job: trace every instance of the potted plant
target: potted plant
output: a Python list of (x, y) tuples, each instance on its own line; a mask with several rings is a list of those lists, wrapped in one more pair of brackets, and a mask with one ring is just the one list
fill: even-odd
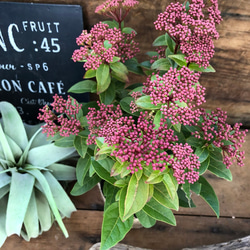
[(0, 104), (1, 121), (0, 126), (0, 248), (9, 235), (16, 234), (28, 241), (32, 238), (37, 237), (44, 231), (49, 230), (53, 223), (57, 222), (65, 236), (68, 237), (68, 233), (62, 221), (63, 217), (70, 217), (71, 213), (76, 211), (75, 207), (68, 196), (60, 182), (68, 182), (76, 179), (75, 168), (70, 162), (64, 162), (75, 155), (75, 148), (60, 148), (46, 138), (41, 129), (41, 124), (35, 125), (30, 125), (24, 124), (16, 109), (11, 103), (1, 101)]
[[(217, 0), (193, 0), (180, 2), (176, 1), (167, 6), (165, 11), (159, 15), (154, 24), (156, 29), (163, 33), (152, 42), (155, 50), (147, 53), (149, 60), (139, 63), (135, 56), (139, 51), (138, 44), (135, 40), (136, 31), (125, 25), (124, 19), (132, 8), (140, 3), (135, 0), (108, 0), (96, 8), (96, 12), (113, 19), (97, 23), (88, 33), (85, 29), (75, 42), (81, 47), (73, 52), (73, 61), (84, 62), (85, 71), (84, 80), (69, 88), (69, 92), (81, 94), (86, 92), (97, 93), (98, 101), (80, 104), (70, 96), (66, 101), (56, 95), (51, 108), (45, 105), (38, 118), (46, 122), (42, 130), (61, 147), (75, 147), (80, 156), (76, 168), (77, 181), (71, 192), (72, 195), (81, 195), (100, 183), (105, 200), (103, 222), (101, 237), (101, 249), (109, 249), (123, 239), (132, 226), (135, 217), (146, 228), (152, 227), (158, 220), (176, 226), (175, 216), (171, 210), (178, 210), (180, 206), (187, 207), (195, 207), (190, 194), (195, 193), (205, 200), (218, 217), (219, 213), (219, 202), (213, 189), (204, 176), (207, 171), (221, 178), (231, 181), (232, 177), (229, 167), (236, 161), (238, 165), (243, 166), (244, 152), (240, 150), (247, 131), (240, 130), (241, 124), (230, 125), (226, 122), (227, 114), (219, 108), (214, 111), (202, 109), (202, 105), (205, 101), (205, 88), (198, 82), (202, 73), (216, 72), (209, 62), (215, 53), (213, 40), (219, 37), (216, 27), (222, 20), (218, 6)], [(143, 83), (129, 84), (134, 73), (144, 77)]]

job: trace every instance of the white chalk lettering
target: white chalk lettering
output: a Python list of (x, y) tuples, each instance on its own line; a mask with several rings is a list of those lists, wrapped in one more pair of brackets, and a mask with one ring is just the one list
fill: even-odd
[(36, 64), (27, 63), (27, 69), (30, 71), (37, 70), (35, 71), (42, 70), (47, 71), (49, 70), (48, 66), (46, 62), (45, 62), (41, 64), (34, 63)]
[(23, 31), (40, 32), (44, 32), (51, 33), (56, 32), (54, 33), (59, 33), (59, 27), (60, 23), (58, 22), (52, 22), (54, 23), (39, 21), (22, 21), (22, 27)]
[(20, 81), (21, 80), (12, 80), (8, 81), (7, 79), (2, 79), (0, 83), (0, 91), (4, 90), (5, 91), (9, 92), (11, 91), (18, 92), (22, 92), (22, 87)]
[(64, 85), (62, 81), (56, 82), (58, 83), (50, 82), (45, 82), (45, 83), (41, 81), (37, 82), (33, 81), (29, 81), (28, 84), (28, 90), (33, 93), (55, 94), (56, 93), (61, 94), (65, 94), (64, 87)]
[(38, 91), (34, 90), (33, 91), (33, 87), (31, 87), (35, 85), (35, 82), (33, 81), (29, 81), (28, 84), (28, 88), (30, 92), (36, 93)]
[(20, 102), (21, 104), (36, 105), (37, 104), (37, 100), (36, 99), (22, 98), (21, 97)]
[(1, 29), (0, 32), (0, 45), (5, 52), (7, 51), (7, 49), (2, 33)]
[(15, 26), (16, 31), (19, 32), (19, 29), (17, 25), (15, 24), (10, 24), (8, 28), (8, 34), (10, 43), (14, 49), (15, 50), (18, 52), (20, 52), (24, 51), (24, 48), (22, 48), (22, 49), (18, 47), (15, 41), (13, 34), (13, 29)]
[(64, 87), (64, 83), (61, 81), (57, 82), (58, 95), (59, 94), (65, 94)]
[(0, 70), (16, 70), (16, 69), (15, 65), (11, 64), (0, 64)]

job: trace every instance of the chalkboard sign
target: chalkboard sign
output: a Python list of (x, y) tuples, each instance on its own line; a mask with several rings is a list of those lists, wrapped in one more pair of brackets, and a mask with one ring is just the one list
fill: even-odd
[[(75, 83), (82, 80), (84, 72), (83, 65), (75, 63), (71, 60), (72, 53), (77, 47), (75, 40), (81, 33), (83, 28), (82, 6), (74, 5), (43, 4), (0, 2), (0, 100), (8, 101), (16, 106), (23, 120), (31, 125), (38, 122), (37, 117), (39, 109), (53, 101), (53, 95), (57, 94), (67, 98), (67, 90)], [(82, 96), (80, 101), (88, 101), (88, 95)]]

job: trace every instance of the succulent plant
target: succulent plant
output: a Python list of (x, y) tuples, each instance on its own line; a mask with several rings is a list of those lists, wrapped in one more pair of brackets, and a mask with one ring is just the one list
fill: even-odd
[(76, 210), (74, 205), (71, 201), (60, 182), (75, 180), (75, 167), (62, 162), (74, 156), (75, 148), (63, 148), (55, 146), (53, 142), (49, 141), (46, 136), (41, 130), (41, 125), (28, 125), (23, 122), (15, 107), (11, 104), (7, 102), (0, 102), (0, 111), (2, 116), (0, 126), (0, 248), (9, 235), (16, 234), (28, 241), (32, 238), (36, 237), (44, 231), (48, 231), (56, 220), (66, 238), (69, 236), (62, 220), (65, 217), (70, 217), (72, 212)]

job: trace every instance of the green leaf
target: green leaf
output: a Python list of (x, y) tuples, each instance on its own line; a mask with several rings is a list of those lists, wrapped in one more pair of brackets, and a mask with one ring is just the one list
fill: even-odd
[(90, 69), (88, 70), (87, 70), (84, 76), (84, 78), (91, 78), (96, 77), (96, 70)]
[(150, 57), (158, 57), (159, 55), (159, 53), (155, 51), (148, 51), (147, 53), (146, 51), (146, 55), (148, 55)]
[(151, 198), (151, 200), (144, 206), (143, 211), (151, 217), (155, 219), (156, 220), (164, 222), (171, 225), (176, 225), (176, 221), (172, 211), (168, 208), (162, 205), (153, 198)]
[(156, 220), (155, 219), (151, 217), (142, 210), (140, 210), (140, 211), (136, 213), (136, 216), (141, 224), (142, 224), (142, 226), (146, 228), (150, 228), (156, 224)]
[(125, 200), (124, 211), (124, 215), (121, 215), (123, 220), (125, 220), (135, 213), (141, 210), (145, 205), (147, 201), (149, 193), (149, 184), (145, 184), (145, 178), (143, 177), (139, 179), (137, 179), (135, 174), (133, 174), (130, 179), (128, 186)]
[(113, 63), (119, 62), (120, 61), (120, 57), (114, 56), (112, 59), (111, 65)]
[(22, 226), (28, 206), (33, 189), (35, 181), (35, 179), (32, 175), (28, 174), (21, 174), (13, 170), (12, 174), (12, 178), (10, 188), (9, 198), (7, 207), (6, 220), (6, 232), (8, 236), (13, 235), (11, 234), (16, 234), (20, 236), (20, 234)]
[(99, 148), (101, 148), (104, 143), (105, 137), (97, 137), (96, 139), (96, 143)]
[(85, 157), (87, 150), (88, 147), (86, 143), (86, 138), (80, 136), (76, 136), (74, 140), (74, 146), (80, 156), (83, 158)]
[(146, 69), (150, 70), (151, 69), (151, 65), (153, 65), (149, 62), (151, 61), (145, 61), (141, 63), (140, 62), (140, 66)]
[(0, 189), (0, 199), (2, 199), (8, 192), (9, 194), (10, 186), (11, 185), (6, 185), (1, 188)]
[(140, 64), (138, 62), (136, 58), (132, 58), (130, 59), (125, 61), (125, 63), (124, 63), (128, 70), (130, 72), (140, 75), (144, 75), (144, 73), (142, 69)]
[(108, 21), (104, 21), (102, 22), (109, 25), (109, 28), (113, 29), (114, 28), (119, 28), (119, 26), (118, 21), (117, 23), (114, 19), (113, 21), (107, 20)]
[(200, 175), (203, 175), (206, 171), (207, 170), (209, 165), (210, 165), (210, 157), (208, 157), (205, 161), (201, 163), (199, 170), (198, 170)]
[(105, 64), (101, 64), (97, 70), (96, 74), (97, 84), (97, 94), (99, 94), (105, 91), (109, 86), (111, 82), (110, 71), (109, 65)]
[(200, 195), (201, 189), (201, 185), (202, 187), (201, 183), (197, 182), (193, 183), (195, 184), (190, 184), (190, 186), (191, 190), (197, 194), (198, 195)]
[(132, 227), (133, 223), (133, 216), (129, 217), (126, 221), (122, 221), (120, 218), (119, 213), (119, 207), (117, 202), (115, 202), (106, 209), (103, 216), (102, 230), (101, 237), (101, 245), (100, 250), (107, 250), (121, 241)]
[(182, 189), (179, 188), (177, 191), (177, 192), (179, 199), (179, 205), (182, 207), (188, 208), (191, 207), (196, 207), (192, 200), (188, 201), (188, 200), (185, 193)]
[(143, 96), (143, 91), (144, 87), (142, 86), (138, 86), (140, 87), (135, 88), (129, 92), (129, 96), (130, 95), (135, 92), (140, 92)]
[(161, 70), (168, 71), (169, 70), (171, 66), (169, 60), (166, 58), (161, 58), (157, 60), (151, 65), (152, 70), (153, 69), (157, 70)]
[[(7, 102), (3, 101), (1, 102), (0, 103), (0, 111), (2, 115), (4, 133), (8, 135), (11, 138), (20, 146), (23, 151), (28, 144), (28, 140), (24, 126), (24, 125), (20, 116), (15, 107), (11, 104)], [(14, 135), (13, 131), (15, 131)]]
[(90, 91), (94, 88), (93, 87), (97, 86), (97, 83), (95, 81), (91, 80), (83, 80), (85, 81), (81, 81), (75, 84), (71, 87), (69, 88), (68, 92), (75, 93), (85, 93), (92, 92)]
[(103, 189), (103, 194), (105, 198), (104, 209), (104, 211), (113, 203), (115, 202), (115, 198), (117, 193), (120, 189), (116, 187), (115, 187), (107, 182), (104, 182)]
[(217, 161), (223, 161), (222, 151), (221, 148), (212, 148), (212, 150), (208, 153), (210, 153), (210, 157)]
[(8, 196), (6, 196), (1, 199), (0, 200), (0, 248), (1, 248), (5, 241), (7, 237), (6, 228), (6, 209), (8, 201)]
[(71, 135), (66, 137), (61, 137), (61, 138), (55, 141), (54, 145), (58, 147), (73, 147), (74, 145), (74, 143), (75, 135)]
[(111, 70), (112, 70), (117, 73), (121, 73), (128, 74), (128, 70), (126, 66), (121, 62), (118, 62), (110, 64), (110, 66)]
[(171, 209), (178, 210), (179, 208), (179, 202), (178, 197), (176, 194), (173, 198), (173, 200), (169, 194), (168, 190), (165, 185), (164, 183), (159, 183), (154, 185), (154, 189), (153, 198), (163, 206), (164, 206)]
[(7, 139), (2, 128), (1, 123), (0, 126), (0, 145), (1, 151), (3, 151), (4, 156), (5, 160), (9, 161), (10, 162), (15, 163), (15, 159)]
[(191, 207), (191, 195), (190, 184), (187, 180), (183, 185), (182, 183), (182, 189), (184, 192), (186, 196), (187, 202), (188, 200), (189, 207)]
[(64, 148), (58, 147), (53, 144), (49, 144), (47, 145), (46, 145), (34, 148), (31, 149), (28, 154), (27, 163), (29, 163), (32, 165), (42, 167), (46, 167), (54, 163), (62, 160), (68, 157), (73, 153), (75, 152), (75, 148)]
[(129, 162), (125, 162), (121, 163), (117, 161), (116, 161), (111, 170), (111, 176), (115, 176), (120, 175), (122, 171), (125, 167), (126, 170), (127, 168), (130, 164)]
[(45, 196), (42, 192), (37, 189), (36, 188), (35, 192), (37, 207), (38, 216), (40, 224), (41, 230), (42, 231), (48, 231), (52, 225), (53, 221), (53, 216), (48, 202)]
[(110, 172), (105, 169), (100, 163), (96, 161), (92, 161), (92, 164), (94, 168), (96, 173), (97, 173), (100, 178), (110, 183), (110, 184), (114, 184), (116, 180), (115, 178), (110, 175)]
[(156, 105), (152, 104), (151, 97), (149, 96), (143, 96), (139, 98), (136, 101), (136, 105), (141, 108), (148, 110), (152, 110), (159, 109), (161, 108), (161, 104)]
[(217, 197), (212, 187), (207, 181), (204, 177), (200, 176), (199, 180), (198, 181), (202, 186), (201, 185), (200, 195), (208, 204), (212, 209), (218, 218), (219, 216), (219, 202)]
[(165, 34), (165, 39), (168, 47), (171, 52), (174, 53), (175, 51), (175, 43), (172, 38), (168, 35), (168, 33)]
[[(22, 155), (23, 151), (16, 143), (15, 141), (6, 134), (5, 135), (5, 136), (7, 140), (7, 142), (12, 152), (15, 159), (21, 158), (19, 157)], [(1, 142), (0, 145), (0, 157), (4, 158), (3, 154), (3, 150), (1, 146)]]
[[(38, 216), (36, 199), (34, 190), (33, 190), (28, 206), (27, 211), (25, 215), (24, 221), (25, 231), (26, 231), (25, 236), (27, 237), (26, 240), (30, 241), (30, 238), (34, 238), (38, 237), (39, 233), (39, 223)], [(23, 232), (21, 232), (22, 236), (23, 237), (24, 237)]]
[(188, 12), (190, 8), (189, 5), (190, 5), (189, 1), (187, 1), (185, 6), (186, 12)]
[(218, 161), (211, 157), (210, 158), (210, 163), (208, 167), (208, 170), (217, 176), (221, 178), (225, 179), (229, 181), (232, 181), (232, 175), (230, 170), (226, 168), (226, 166), (222, 161)]
[(107, 40), (105, 40), (104, 43), (104, 47), (105, 49), (109, 49), (112, 48), (112, 44), (109, 44), (111, 43)]
[(161, 110), (158, 110), (155, 115), (154, 118), (153, 124), (155, 125), (154, 128), (154, 129), (158, 129), (160, 127), (161, 117), (162, 119), (162, 114)]
[(117, 80), (121, 82), (127, 83), (128, 82), (128, 78), (127, 74), (126, 74), (122, 72), (117, 72), (111, 71), (111, 76), (112, 78)]
[(124, 27), (122, 30), (122, 33), (131, 34), (133, 32), (135, 32), (136, 35), (138, 33), (132, 28), (128, 27)]
[(172, 55), (169, 55), (168, 57), (175, 61), (180, 67), (187, 66), (187, 63), (185, 59), (185, 55), (181, 54), (176, 54)]
[(165, 35), (162, 35), (158, 37), (154, 40), (153, 45), (154, 46), (167, 46), (167, 43)]
[(181, 123), (176, 123), (178, 124), (174, 124), (172, 125), (175, 131), (180, 133), (181, 131)]
[(78, 196), (83, 194), (87, 192), (92, 189), (92, 188), (96, 186), (96, 184), (102, 179), (96, 174), (94, 174), (90, 177), (87, 173), (83, 181), (83, 185), (80, 185), (77, 181), (75, 184), (73, 188), (70, 193), (70, 194), (74, 196)]
[(71, 181), (76, 180), (76, 169), (75, 167), (63, 164), (54, 163), (49, 166), (48, 165), (48, 169), (52, 171), (53, 176), (58, 180), (63, 181)]
[(9, 184), (11, 181), (11, 177), (6, 173), (1, 173), (2, 170), (3, 172), (3, 168), (0, 166), (0, 181), (1, 179), (0, 184), (0, 189), (5, 186)]
[(207, 148), (205, 147), (198, 147), (197, 149), (196, 147), (195, 153), (199, 158), (200, 163), (204, 162), (208, 157), (209, 156), (209, 152)]
[(178, 183), (175, 177), (173, 177), (173, 171), (174, 170), (170, 169), (168, 174), (164, 174), (163, 182), (167, 190), (169, 195), (170, 195), (171, 199), (175, 199), (176, 194), (177, 196)]
[(48, 171), (43, 173), (50, 187), (50, 189), (54, 198), (57, 208), (63, 216), (64, 217), (65, 216), (69, 218), (70, 217), (72, 212), (76, 211), (76, 209), (74, 205), (63, 188), (53, 175)]
[(132, 97), (128, 96), (124, 98), (120, 101), (120, 103), (122, 110), (126, 111), (125, 112), (134, 116), (139, 116), (140, 113), (138, 111), (134, 113), (131, 112), (130, 108), (130, 104), (133, 100), (134, 102), (134, 99)]
[(159, 183), (163, 180), (163, 175), (161, 171), (160, 170), (156, 170), (152, 172), (146, 181), (146, 183), (150, 184), (154, 184)]
[(51, 209), (56, 220), (63, 233), (66, 238), (68, 237), (68, 233), (64, 224), (63, 223), (62, 218), (58, 210), (56, 203), (49, 185), (44, 175), (39, 171), (35, 169), (33, 170), (25, 170), (29, 173), (34, 176), (40, 185), (42, 189), (44, 194), (46, 197)]
[(84, 179), (86, 175), (89, 170), (91, 163), (91, 159), (87, 154), (84, 158), (80, 157), (78, 160), (76, 167), (76, 174), (77, 180), (80, 186), (82, 186), (84, 183)]
[(116, 94), (115, 88), (115, 84), (111, 81), (110, 85), (109, 85), (108, 89), (101, 93), (100, 94), (100, 98), (101, 102), (105, 104), (106, 105), (108, 105), (112, 103), (115, 98)]
[(186, 141), (189, 145), (197, 148), (199, 147), (203, 147), (205, 143), (204, 141), (193, 136), (190, 136), (190, 137), (186, 139)]
[(202, 67), (201, 68), (198, 64), (192, 63), (190, 63), (188, 67), (190, 70), (201, 72), (210, 73), (216, 72), (214, 68), (210, 65), (206, 68)]

